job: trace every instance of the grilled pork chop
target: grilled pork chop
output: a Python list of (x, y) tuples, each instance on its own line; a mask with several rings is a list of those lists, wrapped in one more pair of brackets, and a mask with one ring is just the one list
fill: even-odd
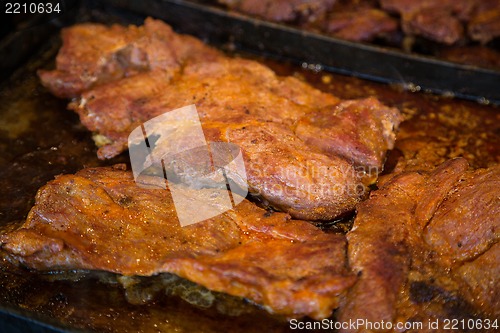
[[(311, 220), (330, 220), (350, 210), (367, 194), (367, 186), (373, 183), (383, 166), (387, 149), (392, 149), (401, 117), (397, 109), (386, 107), (373, 97), (362, 100), (342, 101), (329, 94), (323, 93), (293, 77), (279, 77), (268, 68), (254, 61), (226, 57), (195, 39), (175, 34), (166, 24), (148, 18), (143, 27), (106, 27), (96, 24), (81, 24), (63, 31), (64, 44), (57, 58), (57, 70), (39, 72), (42, 83), (57, 96), (68, 97), (81, 96), (70, 104), (70, 108), (79, 114), (82, 122), (88, 129), (96, 133), (96, 141), (100, 146), (98, 153), (99, 158), (111, 158), (126, 150), (128, 135), (139, 125), (166, 112), (191, 104), (197, 107), (207, 140), (236, 143), (242, 149), (247, 172), (250, 192), (260, 195), (275, 207), (290, 213), (293, 217)], [(97, 48), (87, 36), (95, 31), (102, 32)]]
[[(149, 276), (163, 272), (170, 272), (200, 284), (210, 289), (250, 299), (272, 312), (294, 317), (309, 316), (319, 319), (329, 316), (346, 289), (354, 283), (355, 278), (346, 268), (346, 241), (343, 235), (325, 233), (305, 221), (291, 220), (289, 214), (268, 212), (245, 200), (231, 210), (211, 219), (184, 227), (180, 226), (169, 190), (160, 189), (156, 179), (150, 178), (149, 188), (137, 187), (131, 173), (116, 167), (85, 169), (74, 175), (61, 175), (39, 190), (36, 201), (24, 225), (16, 231), (0, 236), (1, 247), (11, 261), (39, 270), (66, 270), (83, 269), (102, 270), (125, 275)], [(188, 205), (194, 191), (199, 195), (205, 191), (185, 188), (186, 209), (197, 209)], [(221, 198), (211, 190), (205, 193), (216, 207)]]
[[(347, 234), (349, 262), (353, 270), (359, 274), (358, 282), (348, 293), (347, 300), (340, 310), (340, 320), (350, 320), (363, 319), (374, 322), (419, 321), (426, 325), (429, 320), (482, 318), (497, 318), (500, 314), (500, 283), (499, 277), (500, 247), (500, 200), (498, 193), (500, 182), (500, 166), (474, 171), (467, 171), (468, 165), (464, 158), (447, 161), (431, 173), (409, 172), (395, 177), (371, 195), (370, 199), (358, 205), (358, 213), (352, 230)], [(421, 331), (432, 331), (427, 325)]]

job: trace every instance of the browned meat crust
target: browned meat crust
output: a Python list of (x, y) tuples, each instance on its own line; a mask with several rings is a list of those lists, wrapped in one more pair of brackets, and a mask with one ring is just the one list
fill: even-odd
[(411, 172), (396, 176), (358, 207), (358, 213), (353, 229), (348, 234), (348, 253), (350, 265), (360, 276), (354, 287), (349, 291), (346, 304), (340, 309), (340, 320), (361, 318), (373, 321), (410, 321), (414, 320), (427, 322), (428, 318), (473, 318), (478, 317), (497, 318), (500, 312), (498, 269), (498, 241), (500, 237), (500, 199), (497, 194), (500, 183), (500, 167), (466, 172), (468, 165), (463, 159), (455, 159), (445, 163), (431, 173)]
[[(392, 149), (401, 117), (397, 109), (384, 106), (374, 98), (343, 102), (331, 95), (323, 93), (292, 77), (281, 78), (268, 68), (254, 61), (224, 57), (197, 41), (190, 47), (191, 41), (178, 42), (186, 50), (196, 50), (202, 53), (179, 65), (180, 60), (155, 67), (149, 66), (147, 70), (137, 74), (97, 85), (81, 94), (81, 98), (71, 103), (69, 107), (78, 113), (83, 124), (103, 141), (98, 153), (100, 158), (112, 158), (126, 149), (128, 136), (139, 125), (168, 111), (190, 104), (196, 104), (208, 140), (230, 142), (238, 144), (244, 153), (250, 191), (259, 194), (275, 207), (286, 211), (296, 218), (329, 220), (352, 209), (367, 192), (366, 186), (372, 183), (382, 169), (386, 151)], [(164, 24), (148, 19), (145, 24), (158, 30), (154, 36), (168, 35), (172, 31)], [(61, 87), (60, 80), (54, 85), (48, 71), (41, 74), (42, 82), (54, 93)], [(70, 27), (65, 33), (67, 39), (78, 38), (87, 25), (75, 27), (74, 35)], [(74, 58), (69, 62), (77, 62), (78, 55), (69, 53), (65, 45), (60, 56)], [(138, 47), (133, 51), (145, 54), (149, 64), (155, 59), (147, 53), (149, 49)], [(163, 44), (156, 46), (169, 50), (178, 46), (162, 38)], [(200, 59), (206, 50), (210, 61)], [(149, 30), (129, 27), (130, 31)], [(54, 72), (68, 72), (64, 67)], [(88, 25), (89, 30), (95, 29), (95, 25)], [(184, 37), (176, 36), (173, 41)]]
[[(62, 98), (71, 98), (79, 96), (82, 92), (95, 85), (116, 80), (149, 70), (160, 69), (165, 70), (171, 73), (180, 69), (183, 64), (190, 61), (200, 62), (213, 59), (220, 54), (216, 51), (206, 46), (200, 41), (190, 36), (175, 34), (170, 27), (162, 22), (147, 18), (142, 26), (138, 27), (132, 25), (128, 27), (117, 25), (107, 27), (101, 24), (94, 24), (76, 25), (70, 28), (62, 29), (62, 36), (63, 44), (56, 58), (56, 70), (52, 71), (42, 70), (38, 73), (43, 84), (55, 95)], [(165, 48), (166, 43), (171, 46)]]
[(335, 4), (336, 0), (219, 0), (220, 3), (225, 4), (230, 8), (236, 10), (263, 18), (269, 20), (277, 22), (307, 22), (316, 21), (322, 18), (327, 11)]
[[(185, 227), (180, 227), (169, 191), (155, 188), (153, 180), (149, 189), (137, 187), (130, 172), (115, 168), (83, 169), (75, 175), (62, 175), (39, 190), (35, 203), (22, 229), (0, 236), (2, 249), (10, 260), (38, 270), (71, 269), (103, 270), (126, 275), (148, 276), (163, 272), (171, 272), (214, 290), (248, 298), (262, 305), (272, 312), (294, 317), (309, 316), (320, 319), (329, 316), (338, 303), (343, 292), (354, 283), (355, 279), (346, 269), (345, 252), (346, 242), (344, 236), (324, 233), (307, 222), (293, 220), (285, 213), (270, 213), (245, 200), (232, 210), (209, 220)], [(186, 198), (191, 197), (193, 189), (186, 189)], [(210, 196), (216, 206), (218, 197)]]

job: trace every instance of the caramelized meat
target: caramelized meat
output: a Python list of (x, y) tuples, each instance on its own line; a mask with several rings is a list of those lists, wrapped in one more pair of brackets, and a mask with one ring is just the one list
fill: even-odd
[[(386, 150), (392, 148), (401, 117), (397, 109), (386, 107), (373, 98), (363, 100), (343, 101), (329, 94), (323, 93), (292, 77), (279, 77), (267, 67), (253, 61), (212, 55), (216, 52), (209, 49), (210, 61), (194, 61), (183, 63), (181, 71), (165, 64), (131, 76), (98, 85), (82, 93), (80, 98), (71, 103), (69, 107), (78, 113), (83, 124), (96, 134), (96, 142), (101, 146), (98, 152), (100, 158), (112, 158), (127, 149), (127, 137), (139, 125), (166, 112), (195, 103), (208, 140), (230, 142), (238, 144), (244, 153), (250, 191), (260, 195), (275, 207), (287, 211), (295, 218), (329, 220), (352, 209), (367, 192), (366, 186), (372, 183), (383, 166)], [(198, 41), (190, 48), (190, 41), (184, 41), (183, 48), (189, 51), (199, 47)], [(42, 73), (42, 79), (53, 92), (57, 87), (46, 81), (48, 73)], [(175, 44), (164, 43), (162, 47), (178, 49)], [(84, 28), (78, 25), (76, 32)]]
[[(152, 178), (148, 188), (137, 187), (130, 172), (115, 168), (84, 169), (75, 175), (62, 175), (39, 190), (36, 201), (24, 225), (16, 231), (0, 236), (2, 247), (11, 261), (39, 270), (66, 270), (83, 269), (102, 270), (125, 275), (149, 276), (163, 272), (171, 272), (214, 290), (246, 298), (263, 305), (272, 312), (297, 317), (308, 315), (317, 319), (327, 317), (337, 306), (342, 293), (356, 281), (346, 268), (345, 253), (346, 242), (344, 236), (324, 233), (307, 222), (291, 220), (288, 214), (268, 212), (245, 200), (231, 210), (211, 219), (184, 227), (180, 226), (169, 191), (158, 188)], [(206, 190), (185, 189), (186, 201), (193, 196), (193, 191), (199, 191), (197, 195), (204, 194)], [(219, 198), (210, 191), (205, 193), (216, 207), (219, 203)], [(186, 209), (197, 209), (186, 204)]]
[(475, 12), (468, 25), (468, 33), (471, 38), (484, 44), (485, 44), (496, 38), (500, 37), (500, 0), (487, 0), (485, 1), (479, 1)]
[(467, 33), (470, 38), (485, 44), (494, 39), (500, 36), (500, 1), (496, 0), (481, 1), (475, 0), (463, 0), (457, 1), (451, 0), (439, 1), (435, 0), (415, 1), (385, 0), (379, 0), (383, 9), (399, 13), (402, 17), (402, 26), (404, 31), (409, 34), (419, 35), (441, 43), (452, 44), (463, 38), (464, 34), (464, 26), (467, 25)]
[(354, 227), (348, 234), (348, 253), (350, 265), (359, 276), (358, 283), (348, 292), (347, 301), (340, 310), (340, 320), (361, 318), (376, 321), (405, 321), (418, 320), (426, 323), (427, 319), (497, 317), (500, 313), (500, 304), (497, 297), (500, 286), (498, 278), (498, 241), (500, 237), (500, 203), (498, 193), (500, 178), (500, 167), (471, 171), (467, 171), (468, 164), (461, 158), (444, 163), (431, 173), (411, 172), (399, 175), (390, 180), (379, 190), (372, 193), (370, 199), (359, 205)]
[(141, 27), (133, 26), (125, 27), (118, 25), (107, 27), (101, 24), (92, 24), (76, 25), (70, 28), (62, 29), (62, 36), (63, 44), (56, 58), (56, 70), (50, 71), (42, 70), (38, 72), (42, 83), (55, 95), (62, 98), (71, 98), (79, 96), (82, 92), (93, 86), (127, 77), (141, 72), (160, 68), (172, 73), (180, 69), (183, 64), (190, 61), (200, 62), (213, 59), (219, 55), (217, 51), (204, 45), (201, 41), (189, 36), (176, 34), (170, 27), (161, 21), (148, 18)]
[(260, 17), (271, 21), (280, 22), (308, 22), (315, 21), (322, 17), (326, 11), (328, 11), (337, 0), (262, 0), (219, 0), (220, 3), (225, 4), (230, 7), (229, 8)]
[(475, 5), (475, 1), (463, 0), (457, 1), (450, 0), (438, 1), (434, 0), (416, 1), (407, 1), (381, 0), (380, 2), (383, 9), (401, 14), (401, 24), (404, 32), (410, 35), (417, 35), (442, 43), (450, 45), (455, 43), (464, 38), (464, 33), (463, 22), (468, 19)]
[[(316, 147), (329, 156), (340, 156), (352, 163), (357, 167), (366, 168), (376, 171), (384, 164), (386, 151), (393, 149), (395, 138), (394, 125), (400, 121), (400, 115), (383, 105), (376, 98), (368, 98), (363, 100), (353, 101), (344, 101), (336, 105), (333, 110), (312, 114), (308, 117), (304, 117), (297, 123), (296, 134), (305, 142)], [(375, 128), (373, 118), (380, 120)]]

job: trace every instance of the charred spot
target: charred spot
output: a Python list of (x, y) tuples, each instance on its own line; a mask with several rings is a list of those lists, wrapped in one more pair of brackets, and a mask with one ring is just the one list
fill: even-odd
[(252, 138), (251, 143), (254, 144), (258, 143), (258, 140), (257, 139), (253, 139)]
[(457, 243), (458, 248), (461, 248), (462, 247), (462, 243), (460, 242)]
[(437, 297), (442, 291), (439, 287), (435, 286), (424, 281), (413, 281), (410, 286), (410, 300), (415, 303), (426, 303), (431, 301)]
[(262, 215), (266, 218), (270, 217), (273, 213), (272, 211), (268, 211)]
[(452, 318), (476, 318), (475, 311), (474, 307), (460, 296), (459, 296), (450, 293), (442, 295), (443, 299), (443, 307), (446, 313), (446, 316)]
[(126, 207), (132, 204), (133, 200), (131, 197), (127, 196), (123, 196), (118, 199), (118, 204), (122, 206)]

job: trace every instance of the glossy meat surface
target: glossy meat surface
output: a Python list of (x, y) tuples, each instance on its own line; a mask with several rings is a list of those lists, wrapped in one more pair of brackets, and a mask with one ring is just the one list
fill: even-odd
[[(245, 200), (233, 209), (211, 219), (182, 228), (177, 219), (172, 199), (168, 191), (157, 188), (157, 180), (152, 179), (147, 189), (136, 185), (130, 173), (116, 167), (85, 169), (74, 175), (63, 175), (41, 188), (37, 195), (37, 200), (24, 225), (16, 231), (0, 236), (3, 251), (11, 261), (39, 270), (62, 270), (84, 269), (101, 270), (127, 275), (149, 276), (163, 272), (170, 272), (200, 284), (210, 289), (247, 298), (266, 307), (270, 312), (297, 317), (308, 315), (315, 318), (325, 318), (338, 306), (339, 298), (356, 279), (346, 269), (345, 252), (345, 236), (325, 233), (305, 221), (291, 220), (288, 214), (268, 212)], [(219, 205), (219, 197), (212, 194), (209, 198), (215, 206)], [(194, 190), (186, 189), (185, 195), (188, 202)]]
[[(359, 318), (371, 320), (403, 321), (451, 318), (496, 318), (500, 314), (498, 270), (498, 241), (500, 237), (500, 203), (498, 195), (498, 183), (500, 179), (500, 170), (498, 166), (469, 172), (467, 162), (461, 158), (448, 161), (431, 172), (408, 172), (395, 177), (384, 184), (381, 189), (372, 193), (370, 199), (359, 205), (357, 217), (352, 230), (347, 234), (349, 263), (360, 278), (348, 294), (347, 301), (340, 310), (340, 320)], [(432, 331), (427, 326), (423, 331)]]

